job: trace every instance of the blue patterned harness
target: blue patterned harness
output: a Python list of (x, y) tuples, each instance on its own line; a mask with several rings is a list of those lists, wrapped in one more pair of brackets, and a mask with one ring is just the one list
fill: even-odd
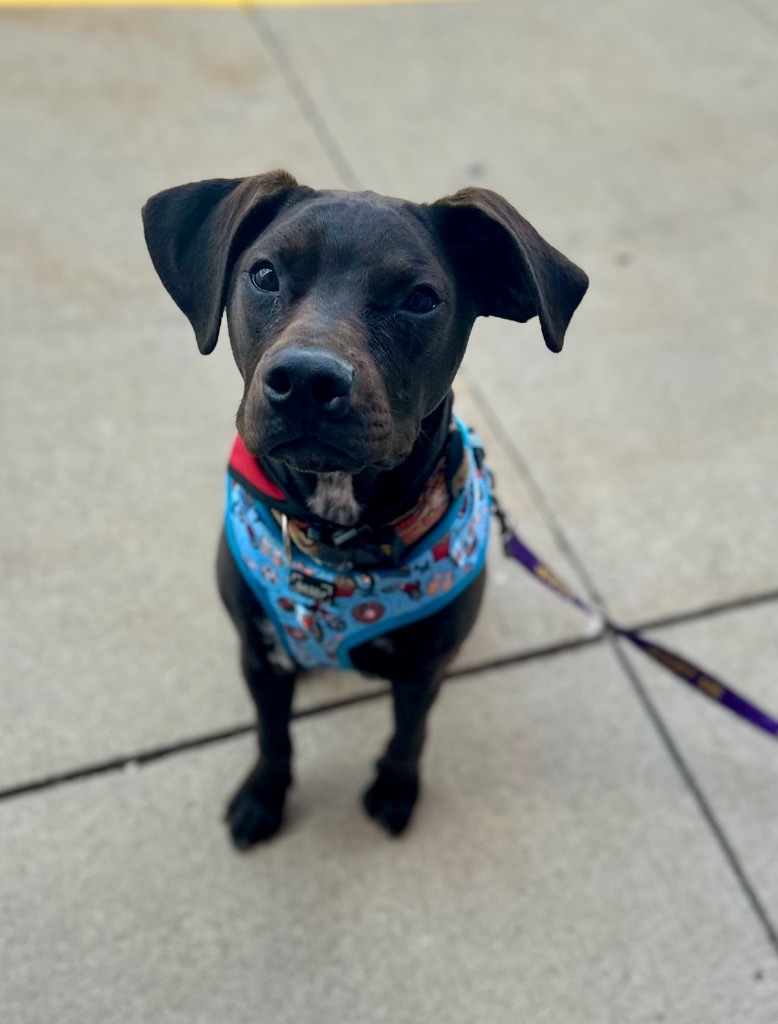
[(240, 571), (267, 614), (289, 655), (303, 668), (338, 665), (353, 669), (350, 652), (365, 642), (425, 618), (452, 602), (477, 576), (484, 563), (488, 544), (491, 503), (488, 473), (475, 454), (473, 440), (467, 428), (457, 418), (456, 425), (463, 438), (463, 458), (467, 460), (467, 474), (461, 491), (432, 529), (405, 550), (393, 564), (365, 570), (327, 564), (293, 543), (273, 510), (247, 489), (243, 482), (228, 472), (226, 496), (226, 537)]

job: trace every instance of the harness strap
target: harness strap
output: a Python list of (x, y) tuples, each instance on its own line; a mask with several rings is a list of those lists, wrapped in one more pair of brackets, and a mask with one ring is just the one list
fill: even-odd
[(263, 469), (258, 459), (254, 458), (248, 451), (240, 435), (236, 434), (229, 460), (229, 470), (250, 492), (273, 501), (286, 502), (286, 495), (269, 477)]
[(463, 436), (464, 426), (453, 416), (449, 422), (444, 449), (438, 453), (420, 485), (412, 490), (412, 500), (406, 496), (385, 513), (381, 521), (365, 521), (353, 527), (345, 527), (323, 520), (286, 493), (272, 477), (269, 469), (248, 452), (240, 436), (235, 436), (227, 471), (250, 495), (259, 501), (284, 531), (290, 542), (321, 563), (346, 569), (355, 568), (370, 570), (398, 564), (406, 552), (441, 520), (461, 493), (468, 471), (468, 463)]

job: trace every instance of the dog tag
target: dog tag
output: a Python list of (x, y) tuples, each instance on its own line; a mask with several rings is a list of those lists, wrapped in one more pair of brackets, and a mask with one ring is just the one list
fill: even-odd
[(332, 601), (334, 594), (334, 584), (328, 581), (309, 576), (297, 570), (291, 570), (289, 576), (289, 586), (292, 591), (305, 597), (318, 601)]

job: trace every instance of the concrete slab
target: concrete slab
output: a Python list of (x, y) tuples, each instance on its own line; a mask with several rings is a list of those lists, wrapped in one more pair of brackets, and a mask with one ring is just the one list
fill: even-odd
[(365, 185), (429, 200), (470, 182), (504, 191), (552, 242), (588, 269), (593, 284), (558, 361), (544, 351), (536, 325), (483, 324), (467, 360), (487, 400), (513, 436), (616, 615), (634, 621), (776, 587), (774, 510), (778, 496), (776, 354), (771, 342), (778, 320), (775, 273), (778, 134), (774, 113), (778, 90), (773, 31), (742, 5), (660, 3), (588, 4), (585, 19), (570, 0), (541, 5), (456, 5), (418, 9), (263, 13), (305, 82), (330, 130)]
[(232, 852), (216, 819), (222, 799), (250, 759), (250, 744), (242, 740), (0, 804), (4, 1016), (15, 1024), (51, 1019), (69, 1022), (214, 1021), (337, 1024), (466, 1020), (562, 1022), (583, 1020), (614, 1024), (773, 1023), (778, 990), (778, 965), (755, 917), (609, 651), (602, 648), (450, 685), (434, 714), (425, 796), (412, 832), (392, 843), (360, 814), (355, 796), (387, 722), (385, 706), (369, 706), (307, 720), (295, 730), (300, 762), (291, 823), (276, 843), (242, 857)]
[[(777, 743), (680, 684), (646, 658), (636, 654), (629, 658), (656, 704), (734, 850), (778, 931), (778, 748)], [(778, 602), (758, 606), (655, 632), (651, 636), (709, 670), (743, 694), (778, 716), (778, 695), (775, 684), (775, 667), (778, 662)]]

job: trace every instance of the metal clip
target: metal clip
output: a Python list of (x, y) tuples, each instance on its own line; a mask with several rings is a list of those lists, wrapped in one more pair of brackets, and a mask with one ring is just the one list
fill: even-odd
[(289, 528), (289, 516), (285, 513), (281, 513), (281, 528), (284, 553), (287, 567), (291, 566), (292, 556), (292, 545)]

